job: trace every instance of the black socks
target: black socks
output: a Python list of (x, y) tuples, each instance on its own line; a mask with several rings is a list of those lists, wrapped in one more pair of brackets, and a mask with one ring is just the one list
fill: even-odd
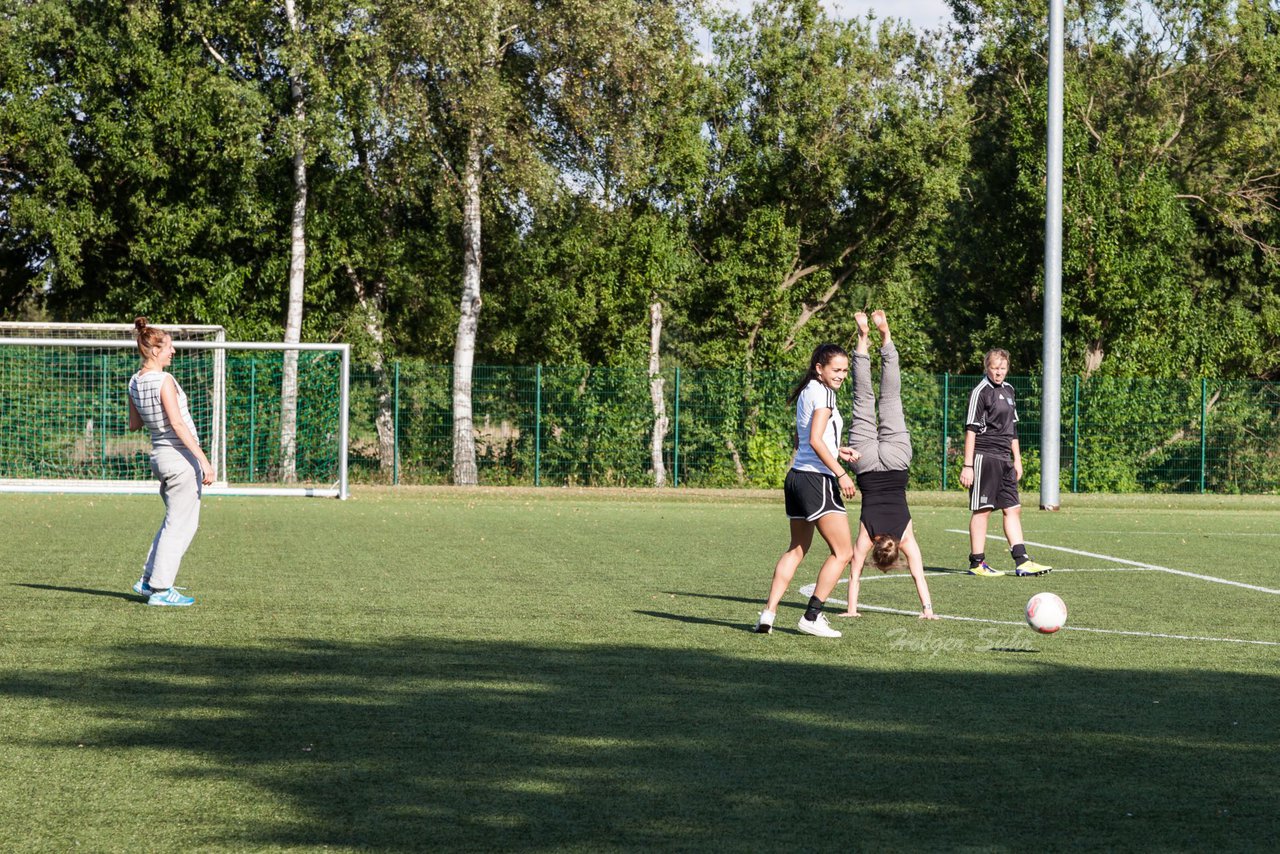
[(815, 621), (821, 612), (824, 602), (815, 596), (811, 596), (804, 617), (809, 622)]
[[(1018, 544), (1011, 549), (1010, 552), (1015, 562), (1015, 565), (1020, 566), (1030, 560), (1026, 550), (1025, 544)], [(985, 561), (985, 553), (969, 554), (969, 564), (971, 569), (975, 568)]]

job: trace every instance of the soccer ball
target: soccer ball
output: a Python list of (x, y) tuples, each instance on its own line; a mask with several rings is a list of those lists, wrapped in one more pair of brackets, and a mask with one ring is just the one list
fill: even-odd
[(1051, 634), (1056, 632), (1065, 625), (1068, 613), (1067, 608), (1063, 600), (1055, 594), (1048, 592), (1043, 592), (1035, 595), (1028, 601), (1025, 612), (1027, 621), (1032, 629), (1043, 634)]

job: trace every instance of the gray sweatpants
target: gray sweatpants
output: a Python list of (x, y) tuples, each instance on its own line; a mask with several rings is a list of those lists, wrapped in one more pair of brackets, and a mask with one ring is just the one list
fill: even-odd
[(154, 538), (144, 566), (144, 575), (153, 589), (163, 589), (173, 586), (181, 561), (197, 530), (202, 490), (200, 463), (188, 450), (162, 446), (153, 448), (151, 455), (151, 469), (160, 482), (160, 493), (166, 507), (165, 518)]
[(849, 444), (862, 455), (854, 465), (856, 473), (908, 470), (912, 455), (910, 435), (906, 425), (901, 396), (901, 384), (898, 354), (892, 341), (886, 347), (881, 348), (881, 378), (878, 429), (876, 421), (876, 402), (872, 385), (869, 354), (851, 353), (852, 364), (854, 401), (849, 431)]

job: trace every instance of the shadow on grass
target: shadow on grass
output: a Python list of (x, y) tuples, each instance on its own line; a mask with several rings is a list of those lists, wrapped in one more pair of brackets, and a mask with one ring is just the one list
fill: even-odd
[[(709, 593), (701, 591), (671, 590), (662, 590), (663, 595), (716, 600), (753, 605), (758, 609), (763, 606), (768, 589), (764, 587), (759, 596), (749, 596)], [(935, 567), (926, 567), (927, 572), (933, 574), (949, 574), (968, 575), (967, 571)], [(804, 610), (807, 606), (803, 600), (785, 599), (780, 603), (780, 607)], [(831, 596), (840, 597), (847, 589), (846, 584), (839, 584), (833, 592)], [(799, 580), (793, 580), (792, 587), (798, 590), (805, 584), (811, 583), (811, 580)], [(864, 573), (864, 578), (882, 578), (886, 575), (877, 571)], [(910, 576), (902, 569), (895, 572), (902, 575), (904, 580), (910, 580)], [(890, 574), (895, 574), (893, 570)]]
[[(223, 816), (206, 809), (191, 847), (351, 846), (388, 850), (482, 848), (487, 850), (664, 848), (756, 851), (763, 848), (962, 849), (1243, 850), (1277, 847), (1279, 678), (1199, 671), (1157, 673), (1044, 665), (1010, 671), (929, 669), (904, 654), (894, 668), (764, 661), (712, 652), (627, 646), (551, 646), (492, 641), (406, 639), (376, 644), (295, 642), (270, 648), (161, 645), (120, 648), (118, 663), (79, 671), (19, 672), (0, 681), (0, 700), (35, 699), (89, 711), (99, 731), (84, 734), (100, 757), (127, 763), (133, 749), (166, 749), (192, 760), (171, 768), (172, 783), (193, 775), (214, 776), (241, 792), (267, 791), (291, 810), (231, 805)], [(54, 747), (32, 736), (21, 748)]]
[(29, 583), (23, 583), (13, 582), (14, 586), (32, 589), (120, 599), (135, 602), (142, 604), (145, 600), (139, 595), (131, 593), (85, 588)]
[(747, 622), (715, 619), (675, 613), (644, 610), (637, 610), (632, 613), (642, 616), (651, 617), (689, 624), (717, 626), (734, 629), (739, 629), (748, 631), (752, 630), (752, 624)]

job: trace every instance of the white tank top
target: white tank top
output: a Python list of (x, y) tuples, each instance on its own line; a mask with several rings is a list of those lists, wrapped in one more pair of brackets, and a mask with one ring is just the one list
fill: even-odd
[[(140, 371), (131, 378), (129, 384), (129, 396), (151, 435), (153, 447), (167, 447), (184, 448), (184, 444), (174, 431), (164, 412), (161, 400), (161, 390), (165, 380), (172, 377), (163, 371)], [(199, 437), (189, 412), (187, 398), (179, 383), (174, 379), (178, 405), (184, 423), (195, 440), (199, 443)]]

